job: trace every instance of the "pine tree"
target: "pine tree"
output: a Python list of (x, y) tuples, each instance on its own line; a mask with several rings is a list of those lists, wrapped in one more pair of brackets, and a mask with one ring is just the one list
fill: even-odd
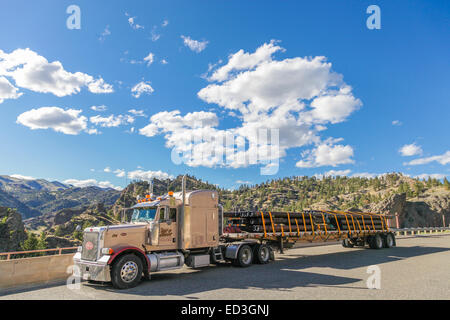
[(35, 236), (36, 235), (28, 231), (27, 239), (23, 242), (21, 246), (24, 251), (36, 250), (38, 249), (39, 239)]
[(47, 246), (46, 235), (44, 231), (42, 231), (38, 240), (37, 247), (37, 248), (41, 250), (46, 249), (47, 249)]
[(447, 190), (450, 190), (450, 184), (446, 177), (444, 177), (444, 185)]

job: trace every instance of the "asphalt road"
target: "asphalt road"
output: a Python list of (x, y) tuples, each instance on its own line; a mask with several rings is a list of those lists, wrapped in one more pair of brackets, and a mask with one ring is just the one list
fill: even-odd
[[(440, 235), (413, 236), (397, 239), (397, 248), (374, 250), (357, 248), (349, 249), (336, 245), (294, 249), (288, 250), (284, 255), (276, 254), (276, 260), (267, 265), (255, 265), (245, 269), (237, 268), (227, 264), (195, 270), (187, 268), (154, 274), (150, 281), (144, 281), (137, 287), (126, 290), (115, 290), (109, 285), (93, 285), (83, 282), (79, 289), (70, 290), (63, 283), (42, 287), (31, 287), (0, 292), (0, 299), (165, 299), (354, 299), (450, 299), (450, 234)], [(377, 265), (381, 270), (380, 289), (368, 289), (366, 283), (370, 275), (367, 271), (368, 266)]]

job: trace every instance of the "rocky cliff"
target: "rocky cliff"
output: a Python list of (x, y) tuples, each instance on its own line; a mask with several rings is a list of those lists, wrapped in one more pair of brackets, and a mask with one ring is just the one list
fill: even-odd
[(21, 250), (20, 244), (27, 238), (21, 216), (16, 210), (9, 208), (4, 207), (0, 207), (0, 252), (15, 251)]
[[(369, 208), (370, 211), (384, 213), (393, 216), (397, 214), (400, 228), (423, 227), (427, 227), (444, 226), (444, 219), (447, 227), (450, 222), (450, 197), (448, 192), (439, 192), (434, 194), (425, 194), (407, 200), (406, 193), (396, 194), (376, 204), (371, 205)], [(390, 221), (392, 228), (396, 226), (395, 218), (391, 218)]]

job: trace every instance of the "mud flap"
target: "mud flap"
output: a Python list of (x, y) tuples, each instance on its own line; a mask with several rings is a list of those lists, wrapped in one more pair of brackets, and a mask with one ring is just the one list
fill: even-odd
[(268, 247), (270, 252), (269, 255), (269, 259), (272, 261), (276, 260), (275, 259), (275, 257), (273, 249), (269, 246)]

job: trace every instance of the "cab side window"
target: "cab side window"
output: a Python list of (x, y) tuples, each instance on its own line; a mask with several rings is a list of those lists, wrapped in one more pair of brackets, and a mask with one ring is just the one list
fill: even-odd
[(175, 208), (170, 208), (169, 211), (169, 219), (173, 221), (174, 222), (176, 222), (177, 209)]
[(165, 209), (164, 207), (160, 207), (159, 212), (159, 220), (161, 221), (165, 220)]

